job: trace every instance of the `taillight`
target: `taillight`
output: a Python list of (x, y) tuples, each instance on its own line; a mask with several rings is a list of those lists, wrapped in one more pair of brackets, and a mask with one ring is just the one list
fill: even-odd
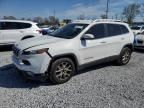
[(41, 34), (42, 32), (42, 30), (35, 30)]

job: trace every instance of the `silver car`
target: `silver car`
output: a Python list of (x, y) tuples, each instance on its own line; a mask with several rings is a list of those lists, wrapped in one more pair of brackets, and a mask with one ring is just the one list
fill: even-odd
[(143, 32), (138, 34), (138, 35), (135, 36), (135, 40), (134, 45), (136, 49), (144, 49), (144, 30)]

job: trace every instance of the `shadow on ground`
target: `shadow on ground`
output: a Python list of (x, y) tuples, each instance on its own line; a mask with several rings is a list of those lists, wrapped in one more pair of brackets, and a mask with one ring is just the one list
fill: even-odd
[[(32, 81), (24, 79), (17, 71), (14, 65), (10, 64), (11, 65), (5, 65), (7, 66), (0, 67), (0, 87), (5, 88), (30, 88), (28, 89), (36, 88), (40, 86), (53, 86), (50, 82), (49, 80), (44, 82), (38, 81)], [(104, 64), (96, 65), (81, 69), (82, 70), (79, 70), (77, 75), (85, 73), (89, 71), (98, 69), (112, 65), (110, 63), (106, 63)]]
[(144, 53), (144, 50), (142, 49), (135, 49), (135, 52), (140, 53)]
[(15, 68), (15, 66), (11, 64), (9, 65), (5, 65), (7, 66), (0, 67), (0, 87), (7, 88), (30, 88), (28, 89), (39, 87), (41, 85), (49, 85), (51, 84), (47, 82), (43, 83), (45, 82), (36, 81), (24, 80), (26, 79), (22, 78)]

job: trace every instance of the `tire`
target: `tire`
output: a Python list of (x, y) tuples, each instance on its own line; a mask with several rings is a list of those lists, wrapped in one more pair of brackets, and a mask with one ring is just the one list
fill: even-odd
[(117, 61), (116, 62), (117, 64), (121, 66), (121, 65), (125, 65), (128, 64), (131, 58), (132, 50), (130, 48), (126, 47), (124, 48), (123, 48), (121, 52)]
[(52, 81), (53, 84), (61, 84), (66, 82), (69, 81), (74, 74), (76, 70), (75, 67), (75, 66), (72, 60), (68, 58), (60, 58), (62, 59), (58, 59), (53, 62), (51, 67), (49, 76), (51, 81)]

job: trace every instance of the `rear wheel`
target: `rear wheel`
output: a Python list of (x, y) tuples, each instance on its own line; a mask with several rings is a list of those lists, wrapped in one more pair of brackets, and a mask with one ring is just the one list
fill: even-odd
[(130, 48), (126, 47), (124, 48), (123, 48), (121, 52), (117, 61), (117, 64), (120, 65), (124, 65), (128, 64), (131, 58), (131, 54), (132, 52)]
[(55, 84), (61, 84), (67, 82), (72, 77), (75, 72), (75, 66), (72, 60), (68, 58), (60, 58), (62, 59), (58, 59), (53, 62), (51, 67), (50, 74), (50, 80)]

